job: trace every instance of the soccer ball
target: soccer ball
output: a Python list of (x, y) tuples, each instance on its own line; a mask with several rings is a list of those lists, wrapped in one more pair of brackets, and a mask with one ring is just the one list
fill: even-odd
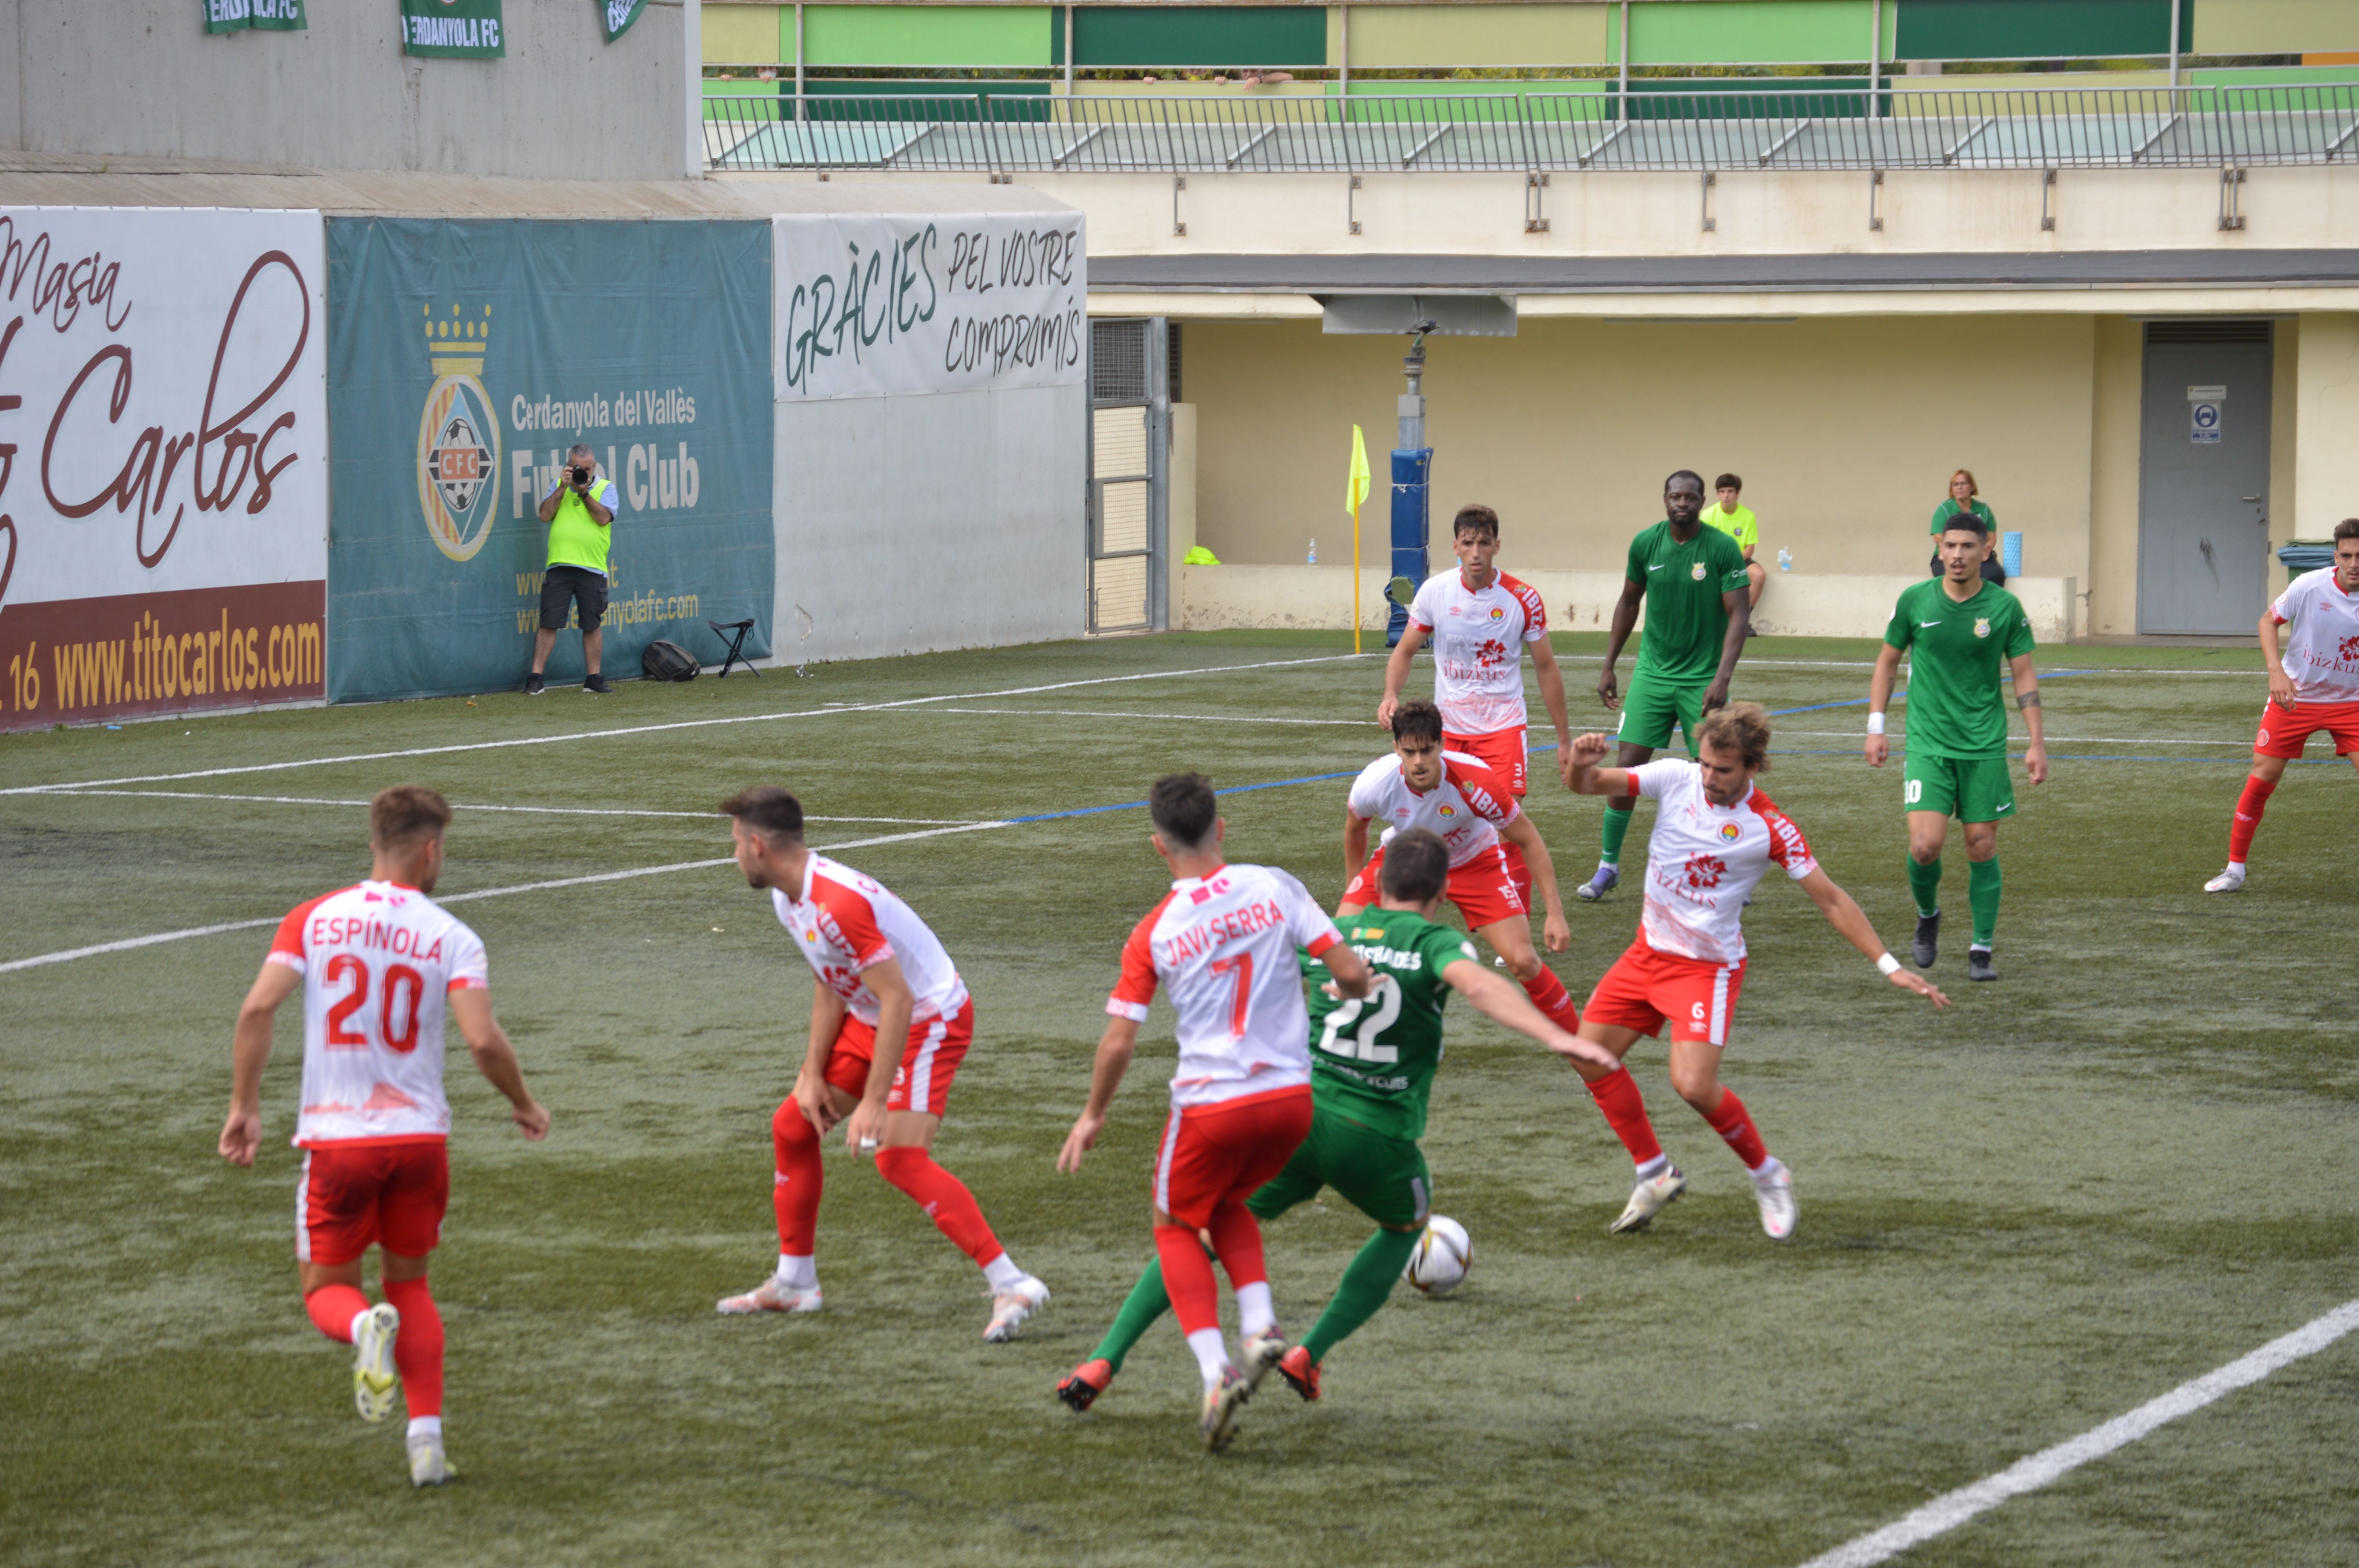
[(1430, 1296), (1447, 1295), (1464, 1281), (1471, 1260), (1471, 1240), (1464, 1227), (1455, 1220), (1434, 1215), (1417, 1243), (1402, 1277)]

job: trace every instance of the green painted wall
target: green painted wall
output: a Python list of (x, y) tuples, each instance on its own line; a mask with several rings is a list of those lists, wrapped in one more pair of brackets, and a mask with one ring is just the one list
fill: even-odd
[[(803, 22), (808, 64), (820, 66), (974, 67), (1048, 66), (1051, 61), (1053, 8), (1049, 6), (807, 5)], [(782, 21), (790, 50), (793, 12), (785, 6)]]
[[(1630, 7), (1633, 64), (1826, 62), (1868, 59), (1872, 16), (1868, 0), (1689, 0), (1685, 3), (1636, 4)], [(1893, 40), (1888, 33), (1883, 41), (1888, 49)]]
[(2261, 54), (2359, 51), (2359, 4), (2350, 0), (2195, 0), (2194, 49), (2207, 54)]
[[(707, 63), (774, 63), (791, 60), (792, 7), (771, 5), (712, 5), (701, 7), (702, 59)], [(782, 34), (781, 10), (786, 17)]]
[[(1327, 64), (1327, 13), (1324, 7), (1307, 5), (1191, 5), (1180, 6), (1074, 6), (1073, 44), (1076, 65), (1083, 67), (1320, 67)], [(1050, 63), (1063, 63), (1061, 20), (1052, 30)]]
[[(1898, 56), (1919, 60), (2061, 57), (2101, 57), (2165, 53), (2169, 49), (2171, 0), (1900, 0), (1898, 31)], [(2182, 7), (2181, 49), (2191, 49), (2198, 2)]]
[[(1350, 20), (1350, 65), (1364, 70), (1426, 67), (1563, 65), (1602, 63), (1607, 59), (1614, 8), (1604, 5), (1464, 4), (1353, 6)], [(1340, 5), (1326, 7), (1326, 53), (1329, 62), (1341, 62), (1343, 28)]]

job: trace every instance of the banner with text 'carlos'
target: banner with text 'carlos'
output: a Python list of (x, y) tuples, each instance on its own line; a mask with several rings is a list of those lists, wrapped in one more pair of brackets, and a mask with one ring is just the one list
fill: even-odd
[[(668, 638), (712, 664), (723, 651), (709, 622), (754, 619), (746, 651), (766, 656), (774, 592), (771, 403), (767, 369), (770, 234), (765, 222), (464, 222), (334, 218), (327, 224), (332, 326), (328, 401), (335, 433), (333, 536), (330, 555), (332, 699), (355, 700), (520, 687), (535, 640), (549, 531), (538, 512), (578, 442), (618, 494), (611, 527), (602, 667), (609, 676), (635, 676), (648, 642)], [(547, 671), (552, 689), (585, 673), (578, 610), (570, 609)]]
[(1083, 378), (1086, 324), (1083, 215), (1071, 211), (1041, 214), (794, 215), (773, 218), (777, 282), (774, 380), (780, 401), (1069, 384)]
[(318, 212), (268, 211), (0, 207), (0, 729), (318, 698), (322, 693), (328, 465), (323, 229)]

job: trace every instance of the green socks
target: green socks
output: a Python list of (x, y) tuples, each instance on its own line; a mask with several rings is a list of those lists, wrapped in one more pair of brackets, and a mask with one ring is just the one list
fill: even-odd
[(1309, 1335), (1301, 1341), (1314, 1365), (1322, 1362), (1332, 1346), (1350, 1336), (1383, 1307), (1419, 1239), (1420, 1232), (1378, 1229), (1364, 1246), (1346, 1271), (1335, 1292)]
[(1128, 1353), (1169, 1306), (1158, 1260), (1150, 1260), (1091, 1358), (1104, 1358), (1114, 1372), (1119, 1372)]
[(1973, 924), (1973, 946), (1987, 949), (1992, 946), (2003, 887), (2003, 878), (1998, 859), (1995, 856), (1988, 860), (1970, 863), (1970, 898)]
[(1938, 857), (1930, 862), (1920, 864), (1912, 856), (1908, 862), (1908, 879), (1919, 919), (1930, 918), (1939, 913), (1938, 893), (1942, 873), (1942, 862)]
[(1624, 842), (1633, 818), (1633, 811), (1617, 810), (1608, 806), (1603, 812), (1601, 860), (1604, 864), (1617, 866)]

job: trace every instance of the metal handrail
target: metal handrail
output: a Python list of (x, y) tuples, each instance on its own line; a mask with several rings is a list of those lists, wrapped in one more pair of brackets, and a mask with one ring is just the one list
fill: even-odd
[(716, 96), (704, 101), (707, 167), (717, 171), (881, 168), (942, 172), (1346, 172), (1386, 168), (1423, 172), (1704, 170), (1777, 168), (1804, 170), (1948, 168), (2170, 168), (2325, 164), (2343, 157), (2359, 126), (2359, 83), (2277, 86), (1971, 91), (1793, 85), (1713, 90), (1601, 81), (1596, 92), (1270, 97), (1054, 97), (987, 92), (852, 97), (777, 93)]

